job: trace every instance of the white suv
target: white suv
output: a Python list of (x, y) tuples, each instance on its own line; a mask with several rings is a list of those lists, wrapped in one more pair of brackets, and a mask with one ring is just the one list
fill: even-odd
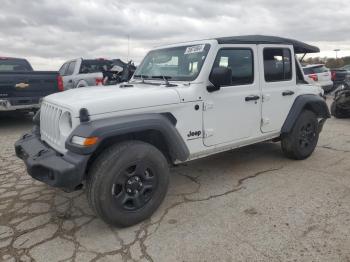
[(333, 84), (331, 71), (326, 67), (322, 64), (316, 64), (314, 65), (308, 65), (303, 67), (303, 71), (305, 76), (305, 80), (312, 84), (319, 85), (325, 92), (329, 92), (333, 90)]
[(169, 180), (169, 165), (187, 161), (267, 140), (281, 141), (282, 149), (286, 156), (295, 159), (305, 159), (314, 151), (324, 122), (330, 115), (325, 100), (319, 96), (319, 88), (305, 82), (299, 63), (295, 57), (295, 53), (319, 52), (319, 48), (297, 41), (283, 38), (257, 35), (217, 38), (170, 45), (157, 48), (147, 54), (130, 82), (114, 86), (70, 90), (45, 97), (39, 114), (34, 117), (35, 127), (15, 143), (16, 155), (23, 159), (31, 176), (50, 185), (68, 190), (80, 189), (85, 180), (87, 196), (92, 208), (103, 220), (114, 225), (127, 226), (135, 224), (151, 216), (161, 203), (166, 194)]

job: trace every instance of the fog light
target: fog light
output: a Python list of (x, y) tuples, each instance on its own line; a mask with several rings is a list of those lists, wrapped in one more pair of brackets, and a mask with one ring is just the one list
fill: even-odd
[(71, 142), (78, 145), (83, 146), (90, 146), (95, 145), (98, 141), (98, 137), (90, 137), (84, 138), (86, 137), (73, 136)]
[(7, 100), (0, 100), (0, 106), (5, 107), (3, 108), (7, 108), (9, 103)]

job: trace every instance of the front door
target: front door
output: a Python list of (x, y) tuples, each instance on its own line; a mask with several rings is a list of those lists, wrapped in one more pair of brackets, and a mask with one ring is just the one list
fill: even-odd
[(232, 71), (232, 83), (228, 86), (222, 86), (218, 91), (207, 93), (205, 100), (203, 115), (204, 133), (204, 146), (210, 146), (232, 142), (247, 139), (260, 129), (261, 111), (261, 96), (259, 84), (257, 50), (256, 45), (245, 45), (241, 47), (235, 47), (226, 46), (219, 49), (213, 67), (230, 67)]
[(75, 87), (74, 84), (74, 74), (76, 63), (77, 62), (73, 61), (69, 63), (67, 69), (63, 78), (64, 89), (66, 90), (71, 89)]
[(292, 46), (288, 46), (258, 45), (259, 53), (260, 68), (264, 68), (260, 78), (263, 96), (262, 107), (262, 112), (261, 131), (265, 133), (272, 132), (279, 132), (282, 127), (296, 96), (296, 81), (295, 62), (293, 48)]

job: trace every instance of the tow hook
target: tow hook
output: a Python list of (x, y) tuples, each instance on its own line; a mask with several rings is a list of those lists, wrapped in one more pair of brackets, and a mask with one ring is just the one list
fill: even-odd
[(23, 140), (30, 136), (29, 134), (24, 134), (22, 137)]
[(45, 149), (40, 150), (33, 158), (34, 159), (35, 159), (41, 156), (45, 153), (49, 151)]

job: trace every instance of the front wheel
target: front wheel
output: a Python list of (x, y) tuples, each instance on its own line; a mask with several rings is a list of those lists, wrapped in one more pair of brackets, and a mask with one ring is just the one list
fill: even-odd
[(319, 136), (318, 124), (318, 120), (315, 114), (308, 110), (304, 110), (300, 115), (290, 133), (283, 137), (281, 141), (282, 150), (287, 157), (300, 160), (305, 159), (310, 156), (313, 152), (317, 144)]
[(169, 181), (169, 170), (167, 161), (163, 154), (156, 148), (150, 144), (139, 141), (129, 141), (117, 144), (105, 150), (97, 159), (94, 163), (88, 175), (87, 184), (87, 196), (92, 209), (107, 223), (122, 227), (134, 225), (150, 217), (160, 205), (166, 194)]

